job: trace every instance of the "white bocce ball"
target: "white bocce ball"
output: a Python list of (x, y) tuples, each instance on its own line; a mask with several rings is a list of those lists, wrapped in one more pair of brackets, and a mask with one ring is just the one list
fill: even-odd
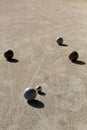
[(38, 93), (42, 91), (42, 87), (40, 86), (36, 86), (36, 92)]
[(57, 36), (56, 41), (59, 45), (62, 45), (63, 43), (63, 38), (62, 37), (58, 37)]
[(28, 89), (27, 87), (24, 91), (24, 96), (26, 100), (30, 101), (35, 99), (37, 94), (35, 89), (30, 87)]

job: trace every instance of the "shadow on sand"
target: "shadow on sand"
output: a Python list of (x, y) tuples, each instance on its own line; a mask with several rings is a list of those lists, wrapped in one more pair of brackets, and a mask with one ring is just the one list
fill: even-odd
[(44, 96), (47, 94), (43, 92), (38, 92), (39, 95)]
[(57, 44), (60, 46), (65, 47), (69, 46), (66, 44)]
[(83, 65), (87, 64), (83, 61), (78, 60), (73, 62), (75, 64), (81, 65)]
[(33, 100), (31, 101), (27, 101), (28, 104), (33, 107), (38, 108), (44, 108), (44, 105), (41, 101), (37, 100)]
[(14, 63), (18, 63), (19, 61), (16, 59), (7, 59), (8, 62)]

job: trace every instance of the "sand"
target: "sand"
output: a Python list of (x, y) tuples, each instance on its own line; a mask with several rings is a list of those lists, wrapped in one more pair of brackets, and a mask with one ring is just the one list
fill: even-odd
[[(1, 66), (0, 73), (0, 130), (87, 130), (87, 1), (85, 0), (37, 0), (0, 0), (0, 68)], [(35, 102), (31, 103), (27, 102), (23, 95), (24, 89), (28, 87), (35, 87), (39, 84), (43, 89), (43, 94), (41, 95), (38, 94)], [(11, 48), (14, 52), (14, 58), (12, 62), (8, 62), (4, 57), (4, 51)], [(77, 51), (79, 54), (79, 58), (77, 62), (72, 64), (68, 57), (71, 51)], [(65, 46), (59, 46), (56, 42), (57, 35), (63, 37)]]

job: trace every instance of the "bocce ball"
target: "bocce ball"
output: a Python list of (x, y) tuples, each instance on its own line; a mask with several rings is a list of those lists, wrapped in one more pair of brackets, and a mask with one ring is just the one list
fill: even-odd
[(7, 50), (6, 52), (5, 50), (4, 57), (9, 60), (12, 59), (13, 55), (14, 57), (14, 52), (11, 50)]
[(73, 62), (75, 62), (79, 57), (79, 56), (78, 52), (74, 51), (71, 53), (70, 52), (69, 59)]
[(35, 99), (37, 94), (35, 89), (30, 87), (28, 89), (27, 87), (24, 91), (24, 96), (26, 100), (30, 101)]
[(38, 93), (42, 91), (42, 87), (40, 86), (36, 86), (36, 92)]
[(57, 37), (56, 42), (60, 45), (64, 44), (63, 43), (63, 38), (61, 37)]

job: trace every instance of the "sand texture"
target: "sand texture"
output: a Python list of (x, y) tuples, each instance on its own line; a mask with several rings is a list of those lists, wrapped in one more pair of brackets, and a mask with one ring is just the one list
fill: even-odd
[[(0, 0), (0, 101), (0, 130), (87, 130), (87, 1), (85, 0), (37, 0)], [(35, 88), (38, 85), (42, 86), (43, 91), (42, 95), (38, 94), (35, 101), (31, 103), (26, 101), (23, 95), (24, 89), (30, 86)], [(5, 59), (3, 54), (6, 49), (12, 49), (14, 52), (14, 56), (12, 61), (10, 62)], [(79, 54), (79, 58), (77, 62), (72, 64), (68, 57), (71, 51), (77, 51)], [(59, 46), (56, 42), (57, 35), (63, 37), (64, 41), (64, 46)]]

